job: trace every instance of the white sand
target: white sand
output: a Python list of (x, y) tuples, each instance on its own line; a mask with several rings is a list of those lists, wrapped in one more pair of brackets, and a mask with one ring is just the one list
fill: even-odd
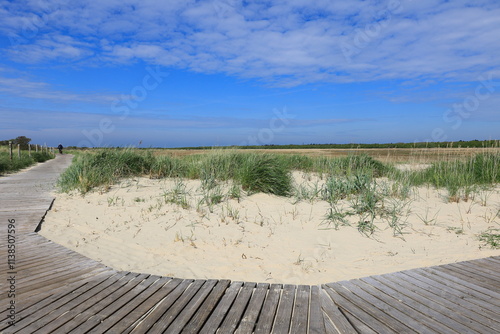
[[(475, 195), (475, 199), (458, 203), (447, 203), (445, 190), (437, 191), (431, 187), (414, 188), (399, 220), (406, 221), (403, 237), (394, 237), (386, 219), (376, 218), (377, 231), (370, 237), (365, 236), (357, 230), (358, 216), (349, 217), (351, 226), (340, 226), (338, 230), (324, 219), (330, 205), (323, 201), (301, 201), (295, 204), (293, 198), (284, 198), (263, 194), (243, 195), (240, 201), (228, 199), (210, 209), (206, 204), (197, 205), (201, 198), (200, 181), (184, 180), (188, 192), (187, 201), (190, 207), (186, 209), (177, 204), (166, 203), (164, 194), (174, 188), (175, 180), (152, 180), (145, 178), (134, 178), (114, 186), (106, 193), (93, 192), (83, 197), (78, 194), (58, 194), (52, 210), (47, 215), (40, 234), (47, 238), (116, 269), (184, 278), (225, 278), (236, 280), (298, 284), (317, 284), (473, 259), (500, 255), (500, 250), (493, 250), (479, 241), (477, 235), (488, 228), (500, 228), (500, 186)], [(321, 186), (322, 180), (295, 172), (296, 183), (310, 186)], [(353, 204), (342, 200), (338, 205), (346, 209)], [(386, 205), (390, 205), (391, 199), (386, 199)], [(406, 201), (396, 200), (400, 204)]]

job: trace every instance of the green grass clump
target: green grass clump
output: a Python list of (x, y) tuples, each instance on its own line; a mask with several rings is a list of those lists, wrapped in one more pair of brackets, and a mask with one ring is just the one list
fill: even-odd
[(350, 155), (346, 157), (328, 158), (329, 157), (317, 158), (313, 161), (312, 171), (320, 173), (326, 173), (330, 175), (343, 176), (349, 176), (363, 174), (369, 175), (372, 177), (376, 177), (385, 176), (392, 172), (394, 168), (383, 163), (365, 154), (360, 155)]
[(32, 152), (31, 155), (32, 159), (36, 162), (44, 162), (46, 161), (54, 158), (54, 155), (51, 154), (46, 152)]
[(369, 189), (372, 182), (372, 177), (368, 175), (364, 174), (357, 174), (346, 177), (330, 176), (327, 180), (323, 189), (321, 198), (331, 203), (335, 203), (339, 200), (344, 199), (352, 195), (363, 193)]
[(7, 173), (15, 172), (32, 165), (38, 162), (43, 162), (55, 157), (52, 154), (44, 152), (31, 152), (31, 158), (27, 152), (22, 152), (20, 157), (18, 157), (17, 152), (13, 156), (12, 161), (8, 152), (0, 152), (0, 175)]
[(248, 154), (243, 162), (242, 166), (240, 166), (237, 176), (237, 180), (241, 184), (243, 189), (252, 192), (261, 192), (274, 194), (280, 196), (289, 196), (292, 190), (292, 182), (291, 171), (288, 165), (284, 162), (282, 157), (264, 154)]
[(186, 174), (186, 165), (179, 159), (168, 156), (159, 156), (154, 159), (151, 164), (150, 169), (150, 177), (154, 178), (177, 177), (181, 177)]
[(292, 187), (291, 172), (285, 158), (275, 155), (248, 153), (239, 153), (228, 150), (218, 150), (202, 155), (179, 158), (164, 156), (157, 157), (128, 149), (124, 150), (103, 150), (97, 153), (83, 153), (75, 157), (72, 165), (60, 176), (59, 187), (64, 191), (70, 191), (76, 189), (83, 194), (98, 186), (108, 187), (122, 178), (137, 175), (148, 175), (152, 177), (175, 177), (201, 179), (203, 188), (208, 190), (212, 189), (221, 181), (233, 180), (249, 192), (264, 192), (284, 196), (290, 194)]
[(492, 228), (484, 232), (479, 235), (479, 240), (484, 243), (484, 244), (489, 246), (493, 249), (500, 249), (500, 229), (496, 228)]
[(445, 161), (433, 163), (431, 167), (423, 171), (410, 173), (401, 173), (400, 176), (405, 175), (413, 185), (431, 184), (438, 188), (444, 188), (448, 190), (449, 199), (452, 201), (467, 200), (477, 185), (491, 185), (500, 183), (500, 154), (496, 153), (481, 153), (471, 157), (464, 161)]
[(149, 154), (140, 154), (128, 149), (124, 150), (108, 150), (97, 153), (83, 153), (75, 157), (72, 164), (61, 176), (58, 184), (62, 191), (69, 191), (75, 189), (79, 190), (81, 193), (85, 193), (96, 187), (102, 186), (107, 187), (116, 182), (121, 178), (131, 176), (149, 174), (154, 158)]

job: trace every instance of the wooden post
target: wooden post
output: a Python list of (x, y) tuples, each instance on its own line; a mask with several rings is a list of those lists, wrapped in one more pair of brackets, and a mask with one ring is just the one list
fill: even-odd
[(29, 157), (31, 157), (31, 144), (28, 144), (28, 149)]
[(20, 146), (22, 145), (18, 144), (17, 146), (19, 147), (17, 147), (18, 151), (18, 158), (21, 158), (21, 150)]
[(37, 153), (38, 151), (38, 144), (35, 144), (35, 149)]
[(13, 157), (12, 145), (12, 141), (9, 141), (9, 155), (11, 161)]

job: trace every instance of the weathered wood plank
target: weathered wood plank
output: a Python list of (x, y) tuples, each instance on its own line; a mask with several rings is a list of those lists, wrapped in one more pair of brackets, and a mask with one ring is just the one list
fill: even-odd
[(426, 333), (445, 332), (445, 327), (436, 322), (428, 321), (428, 318), (423, 314), (412, 308), (401, 299), (395, 299), (394, 296), (388, 295), (384, 293), (385, 290), (379, 290), (380, 285), (376, 284), (374, 286), (369, 283), (371, 281), (357, 280), (349, 281), (348, 288), (355, 291), (359, 294), (367, 294), (373, 296), (385, 303), (385, 308), (386, 312), (416, 332), (421, 333)]
[(151, 276), (151, 280), (157, 279), (152, 284), (148, 285), (150, 282), (141, 282), (137, 288), (138, 292), (133, 296), (134, 297), (118, 310), (98, 323), (95, 329), (96, 332), (103, 333), (113, 328), (114, 328), (112, 332), (118, 332), (116, 326), (121, 325), (123, 329), (130, 326), (141, 317), (144, 313), (139, 313), (141, 309), (148, 309), (148, 307), (143, 307), (143, 304), (147, 301), (153, 301), (156, 293), (172, 279), (172, 278)]
[(65, 333), (75, 332), (82, 333), (83, 331), (76, 329), (83, 324), (83, 325), (92, 317), (94, 317), (98, 314), (106, 317), (106, 309), (113, 309), (112, 304), (119, 300), (131, 290), (150, 276), (149, 274), (140, 274), (128, 280), (125, 284), (117, 286), (116, 282), (110, 289), (101, 295), (101, 299), (92, 303), (88, 301), (80, 305), (76, 308), (57, 319), (62, 322), (67, 319), (68, 321), (58, 328), (58, 331)]
[(308, 334), (321, 334), (326, 332), (325, 321), (321, 307), (320, 292), (320, 287), (316, 285), (317, 286), (311, 286), (310, 305), (309, 311), (309, 315)]
[(277, 334), (284, 333), (288, 333), (290, 328), (292, 312), (294, 305), (296, 286), (294, 285), (285, 285), (282, 291), (280, 300), (277, 311), (274, 325), (272, 331)]
[(222, 280), (218, 281), (216, 285), (196, 313), (182, 331), (183, 334), (198, 333), (201, 329), (210, 315), (217, 305), (224, 294), (230, 283), (230, 280)]
[(159, 276), (143, 275), (136, 278), (125, 286), (125, 289), (115, 291), (112, 295), (108, 296), (107, 299), (112, 299), (112, 301), (108, 302), (104, 300), (99, 303), (105, 307), (99, 311), (94, 307), (92, 309), (84, 311), (87, 320), (80, 325), (72, 328), (68, 327), (63, 327), (66, 333), (85, 333), (91, 330), (95, 331), (95, 327), (124, 307), (143, 292), (147, 288), (159, 280)]
[[(449, 321), (445, 321), (445, 324), (441, 323), (439, 320), (446, 316), (438, 312), (443, 309), (439, 306), (438, 307), (436, 301), (427, 299), (413, 291), (407, 289), (403, 286), (387, 280), (386, 277), (377, 276), (360, 279), (365, 282), (366, 282), (387, 294), (389, 296), (404, 304), (412, 309), (408, 311), (409, 315), (417, 318), (428, 327), (433, 329), (438, 333), (445, 333), (450, 331), (450, 327), (446, 326)], [(407, 311), (406, 307), (403, 311)], [(453, 322), (450, 326), (454, 326)]]
[(226, 290), (224, 295), (214, 310), (201, 329), (200, 333), (205, 334), (211, 334), (215, 333), (229, 311), (230, 308), (239, 292), (239, 291), (243, 284), (243, 282), (232, 282)]
[(207, 297), (213, 290), (214, 286), (217, 284), (217, 280), (207, 280), (196, 295), (192, 298), (189, 304), (180, 312), (176, 318), (168, 328), (167, 331), (172, 334), (180, 333), (186, 325), (195, 314)]
[(255, 289), (244, 315), (243, 316), (235, 333), (238, 334), (248, 334), (253, 333), (255, 327), (263, 305), (269, 287), (269, 283), (259, 283)]
[[(372, 331), (380, 333), (400, 333), (400, 332), (391, 327), (388, 326), (386, 322), (387, 317), (381, 312), (377, 312), (377, 310), (363, 303), (360, 307), (356, 302), (353, 294), (342, 288), (338, 290), (331, 287), (330, 285), (335, 283), (330, 283), (323, 286), (325, 291), (329, 294), (330, 298), (335, 302), (349, 320), (354, 325), (357, 330), (361, 330), (354, 324), (355, 319), (362, 323)], [(386, 318), (381, 320), (380, 317)]]
[(266, 298), (258, 321), (255, 330), (255, 334), (261, 334), (270, 333), (273, 325), (274, 320), (280, 297), (282, 285), (278, 284), (272, 284), (270, 288)]
[(179, 298), (193, 282), (194, 280), (184, 279), (177, 287), (155, 306), (151, 311), (130, 333), (144, 333), (148, 331), (162, 316)]
[(114, 333), (129, 333), (133, 331), (140, 323), (144, 321), (155, 308), (163, 302), (165, 298), (177, 288), (183, 281), (182, 279), (174, 278), (169, 280), (166, 284), (161, 286), (161, 288), (157, 290), (140, 304), (139, 306), (133, 309), (128, 313), (127, 318), (135, 321), (131, 323), (127, 321), (128, 322), (118, 322), (111, 327), (110, 331)]
[(424, 283), (422, 284), (418, 283), (420, 288), (426, 288), (428, 285), (427, 291), (435, 294), (444, 299), (443, 303), (456, 304), (467, 308), (468, 312), (472, 314), (476, 313), (479, 315), (488, 314), (492, 308), (494, 309), (491, 304), (475, 296), (475, 292), (471, 289), (463, 288), (460, 286), (455, 286), (449, 282), (442, 280), (437, 281), (434, 277), (428, 277), (412, 271), (408, 271), (403, 273)]
[(311, 286), (301, 285), (297, 287), (294, 307), (293, 309), (291, 323), (290, 333), (299, 334), (303, 333), (307, 333), (307, 330), (309, 318), (310, 287)]
[(412, 270), (418, 274), (434, 279), (438, 279), (443, 282), (449, 282), (448, 287), (453, 282), (455, 288), (465, 289), (469, 289), (468, 293), (472, 295), (476, 298), (483, 300), (490, 303), (496, 307), (500, 307), (500, 294), (498, 289), (489, 289), (484, 287), (468, 281), (467, 278), (456, 272), (451, 272), (447, 270), (437, 267), (431, 267), (433, 268), (417, 269)]
[[(321, 307), (324, 313), (325, 328), (328, 333), (353, 334), (358, 332), (351, 324), (344, 314), (339, 309), (325, 289), (321, 288), (319, 291), (319, 295), (321, 302)], [(360, 322), (359, 321), (356, 327), (360, 332), (365, 333), (375, 333), (372, 329)]]
[(227, 315), (222, 323), (219, 328), (220, 331), (226, 333), (233, 333), (236, 329), (240, 321), (252, 295), (254, 289), (257, 283), (250, 282), (246, 282), (240, 290), (240, 291)]
[[(431, 318), (453, 330), (462, 333), (467, 333), (473, 330), (467, 326), (470, 323), (462, 316), (455, 313), (454, 305), (445, 299), (430, 292), (425, 289), (421, 288), (420, 282), (412, 278), (399, 273), (388, 275), (384, 275), (378, 279), (385, 279), (389, 282), (403, 286), (409, 290), (404, 294), (409, 295), (414, 299), (418, 300), (422, 310), (424, 306), (427, 306), (434, 311), (427, 310), (426, 316)], [(408, 277), (412, 280), (407, 280)]]
[[(28, 317), (26, 320), (28, 327), (22, 327), (22, 324), (16, 324), (16, 330), (21, 329), (27, 333), (33, 333), (44, 326), (48, 324), (83, 302), (87, 301), (94, 296), (110, 287), (115, 283), (126, 277), (126, 273), (119, 273), (98, 284), (93, 286), (89, 286), (89, 289), (83, 289), (82, 293), (78, 294), (73, 298), (68, 298), (69, 300), (64, 299), (64, 304), (57, 303), (54, 305), (49, 305), (49, 312), (45, 316), (38, 318), (36, 322), (31, 321)], [(46, 312), (41, 309), (37, 312)]]
[[(73, 300), (67, 304), (62, 311), (65, 311), (55, 319), (47, 323), (43, 327), (39, 327), (36, 331), (32, 331), (32, 333), (50, 333), (56, 330), (62, 333), (66, 333), (74, 327), (82, 323), (88, 319), (85, 312), (90, 308), (94, 307), (95, 313), (103, 309), (102, 304), (111, 300), (110, 295), (114, 294), (116, 291), (120, 291), (124, 286), (127, 286), (139, 275), (131, 273), (91, 296), (85, 300)], [(39, 326), (40, 320), (35, 324)]]
[(180, 313), (184, 308), (191, 300), (199, 290), (206, 282), (205, 280), (196, 280), (190, 284), (188, 288), (184, 290), (182, 294), (175, 302), (154, 324), (151, 329), (148, 333), (154, 334), (163, 333)]

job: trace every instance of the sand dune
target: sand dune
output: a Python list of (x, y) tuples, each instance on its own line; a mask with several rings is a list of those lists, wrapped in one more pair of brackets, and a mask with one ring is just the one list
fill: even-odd
[[(479, 241), (477, 235), (489, 228), (498, 228), (500, 223), (500, 187), (484, 191), (473, 200), (449, 203), (444, 190), (436, 190), (431, 187), (414, 188), (407, 200), (386, 199), (386, 206), (396, 204), (402, 206), (399, 222), (404, 225), (403, 234), (395, 237), (388, 223), (389, 217), (375, 219), (376, 230), (369, 238), (357, 230), (358, 216), (347, 217), (351, 226), (336, 226), (325, 218), (330, 206), (327, 202), (319, 200), (297, 202), (295, 198), (285, 198), (264, 194), (243, 195), (240, 199), (224, 198), (221, 203), (210, 205), (204, 202), (200, 182), (196, 180), (153, 180), (146, 178), (134, 178), (120, 183), (104, 193), (96, 191), (83, 196), (76, 194), (58, 194), (52, 210), (48, 213), (40, 233), (50, 239), (116, 269), (187, 278), (228, 278), (234, 280), (304, 284), (316, 284), (485, 257), (500, 254), (500, 250), (493, 250)], [(295, 172), (295, 182), (311, 189), (322, 186), (323, 179)], [(186, 193), (173, 198), (174, 189), (178, 189), (184, 184)], [(338, 207), (347, 210), (352, 203), (346, 200), (339, 202)], [(230, 185), (221, 190), (225, 196)]]

